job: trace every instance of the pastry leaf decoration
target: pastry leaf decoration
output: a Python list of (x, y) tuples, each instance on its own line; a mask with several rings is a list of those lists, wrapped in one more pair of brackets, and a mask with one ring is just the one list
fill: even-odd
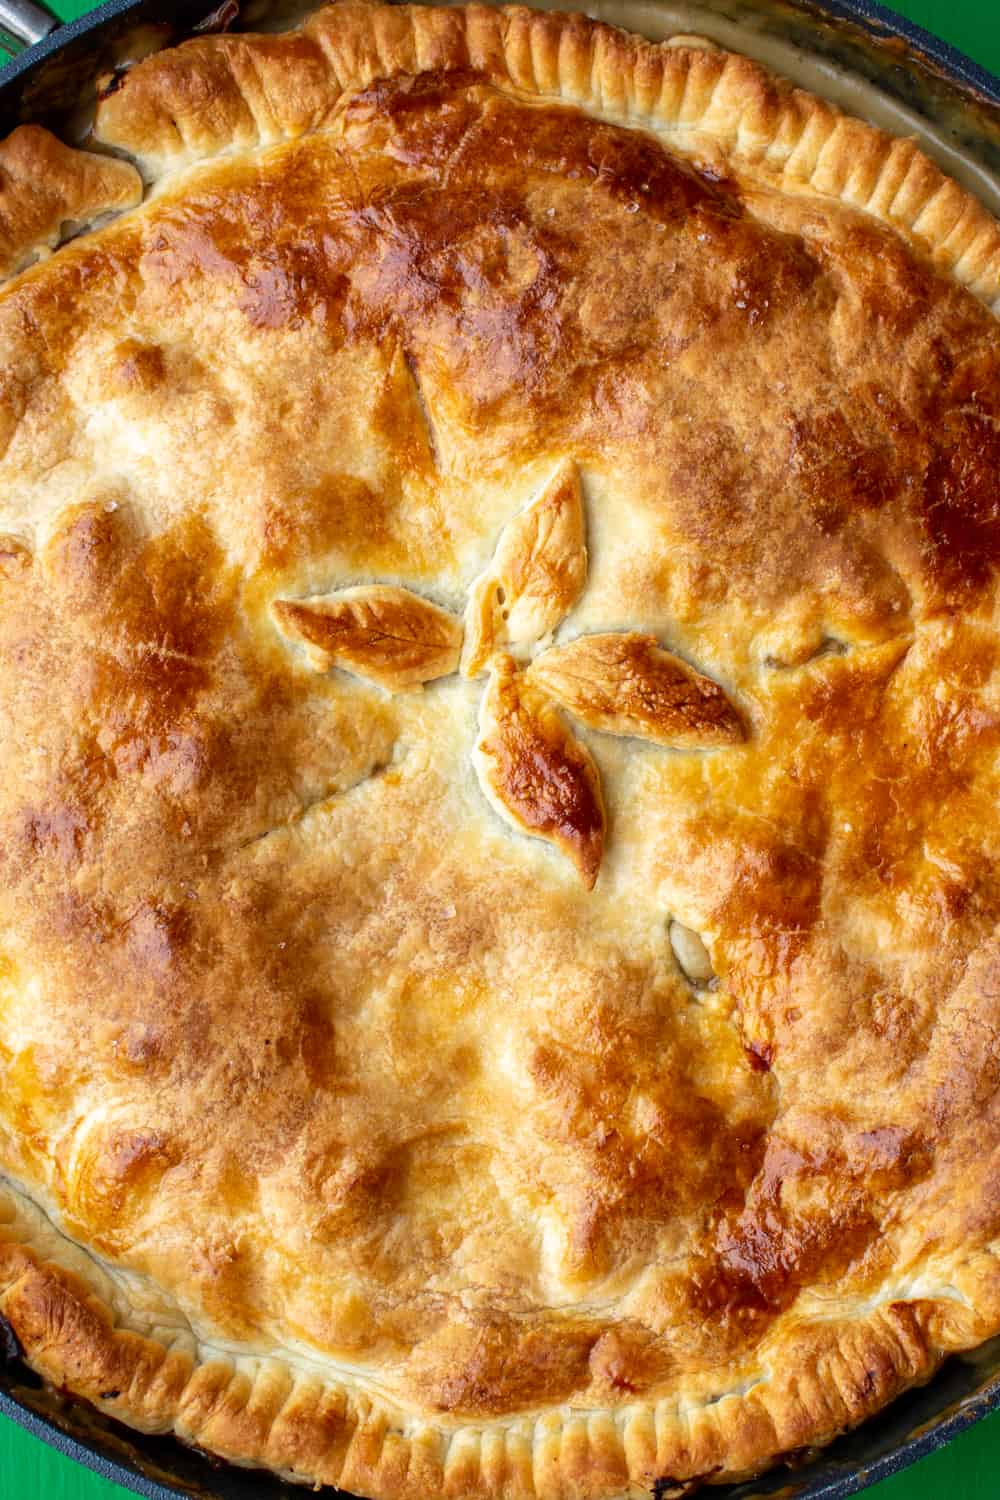
[(547, 842), (571, 860), (588, 891), (596, 882), (605, 846), (606, 822), (599, 772), (589, 751), (568, 726), (564, 712), (594, 731), (639, 738), (678, 749), (709, 749), (738, 744), (745, 735), (743, 719), (720, 686), (659, 645), (653, 636), (636, 632), (597, 633), (542, 650), (528, 666), (514, 658), (544, 643), (573, 609), (586, 586), (588, 566), (583, 498), (576, 465), (563, 461), (535, 499), (503, 527), (491, 563), (471, 585), (464, 621), (403, 586), (371, 584), (298, 600), (280, 599), (272, 604), (274, 619), (285, 636), (304, 645), (315, 671), (342, 668), (392, 693), (407, 691), (460, 670), (470, 679), (488, 671), (473, 762), (485, 797), (511, 829)]
[(564, 461), (536, 499), (506, 525), (501, 535), (490, 567), (472, 584), (466, 618), (466, 639), (462, 670), (467, 677), (475, 677), (486, 667), (493, 652), (508, 646), (532, 645), (554, 630), (572, 609), (581, 595), (587, 578), (587, 552), (585, 542), (583, 502), (576, 465)]
[(307, 645), (311, 664), (320, 672), (339, 666), (392, 692), (407, 690), (458, 670), (463, 634), (461, 621), (443, 609), (405, 588), (385, 585), (370, 585), (295, 601), (278, 599), (272, 607), (278, 624), (287, 637)]
[(542, 653), (528, 669), (529, 680), (588, 727), (613, 735), (633, 736), (680, 749), (707, 748), (738, 743), (744, 738), (743, 721), (721, 687), (660, 646), (653, 636), (631, 632), (587, 635)]
[(480, 733), (475, 753), (476, 768), (484, 794), (505, 821), (517, 830), (552, 843), (572, 860), (588, 890), (594, 887), (603, 852), (606, 824), (598, 771), (587, 749), (575, 739), (544, 694), (534, 687), (508, 654), (494, 658), (480, 714)]

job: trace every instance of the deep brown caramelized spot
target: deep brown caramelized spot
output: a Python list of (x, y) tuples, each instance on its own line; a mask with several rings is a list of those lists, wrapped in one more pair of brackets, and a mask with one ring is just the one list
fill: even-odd
[(598, 778), (591, 757), (566, 729), (555, 710), (519, 675), (511, 657), (502, 657), (495, 663), (485, 711), (486, 727), (479, 749), (489, 764), (488, 776), (492, 791), (517, 824), (536, 835), (556, 843), (571, 855), (588, 889), (594, 885), (604, 849), (605, 819)]
[(925, 473), (923, 505), (928, 538), (934, 561), (938, 561), (947, 582), (960, 592), (989, 582), (1000, 556), (1000, 415), (972, 408), (947, 411), (937, 433), (936, 450)]
[(639, 131), (625, 130), (563, 107), (517, 104), (500, 98), (474, 73), (454, 70), (411, 78), (378, 80), (352, 97), (345, 111), (346, 134), (358, 125), (382, 132), (388, 150), (402, 163), (438, 174), (458, 166), (468, 172), (487, 160), (506, 177), (514, 178), (525, 168), (599, 188), (626, 206), (660, 219), (682, 219), (703, 208), (728, 218), (741, 215), (740, 201), (715, 177), (664, 151), (651, 137)]
[[(778, 1134), (771, 1134), (764, 1159), (740, 1214), (722, 1217), (715, 1234), (720, 1270), (712, 1293), (705, 1282), (704, 1293), (717, 1299), (716, 1308), (741, 1306), (768, 1312), (789, 1306), (801, 1288), (821, 1273), (833, 1277), (878, 1247), (883, 1195), (919, 1183), (932, 1166), (925, 1139), (919, 1132), (893, 1127), (854, 1133), (835, 1125), (821, 1128), (811, 1148), (800, 1148)], [(819, 1218), (809, 1211), (816, 1200), (824, 1202), (825, 1213)]]

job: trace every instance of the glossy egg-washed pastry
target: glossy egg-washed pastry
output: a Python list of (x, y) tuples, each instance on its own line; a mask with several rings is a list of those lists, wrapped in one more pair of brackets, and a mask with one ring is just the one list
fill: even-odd
[(1000, 635), (1000, 229), (921, 154), (708, 44), (656, 45), (563, 13), (339, 3), (283, 36), (214, 35), (157, 55), (108, 82), (86, 152), (24, 126), (0, 148), (0, 394), (0, 1310), (36, 1372), (126, 1424), (179, 1436), (225, 1458), (378, 1499), (604, 1500), (745, 1475), (847, 1428), (1000, 1327)]

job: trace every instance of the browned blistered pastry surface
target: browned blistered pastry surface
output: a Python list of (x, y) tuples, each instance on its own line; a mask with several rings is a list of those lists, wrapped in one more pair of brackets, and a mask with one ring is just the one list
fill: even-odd
[[(0, 296), (0, 1160), (0, 1307), (38, 1371), (129, 1424), (178, 1434), (226, 1457), (386, 1500), (444, 1495), (607, 1500), (670, 1480), (741, 1475), (859, 1421), (940, 1361), (1000, 1330), (1000, 1027), (997, 560), (1000, 555), (1000, 237), (988, 217), (918, 154), (724, 53), (647, 45), (576, 17), (340, 4), (288, 37), (207, 37), (136, 66), (99, 105), (94, 137), (142, 169), (143, 203), (16, 274)], [(81, 211), (102, 216), (139, 196), (133, 167), (33, 136), (16, 145), (60, 166), (46, 203), (0, 197), (0, 254), (13, 272)]]

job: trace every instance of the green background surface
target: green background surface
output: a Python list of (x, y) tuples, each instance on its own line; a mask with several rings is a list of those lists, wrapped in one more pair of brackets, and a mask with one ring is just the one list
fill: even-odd
[[(867, 1492), (876, 1500), (993, 1500), (1000, 1500), (1000, 1411), (911, 1468)], [(49, 1449), (0, 1416), (0, 1500), (124, 1500), (128, 1492), (93, 1475)], [(896, 0), (894, 10), (944, 39), (1000, 75), (1000, 0)], [(82, 0), (51, 0), (52, 7), (64, 19), (71, 19), (94, 7)]]

